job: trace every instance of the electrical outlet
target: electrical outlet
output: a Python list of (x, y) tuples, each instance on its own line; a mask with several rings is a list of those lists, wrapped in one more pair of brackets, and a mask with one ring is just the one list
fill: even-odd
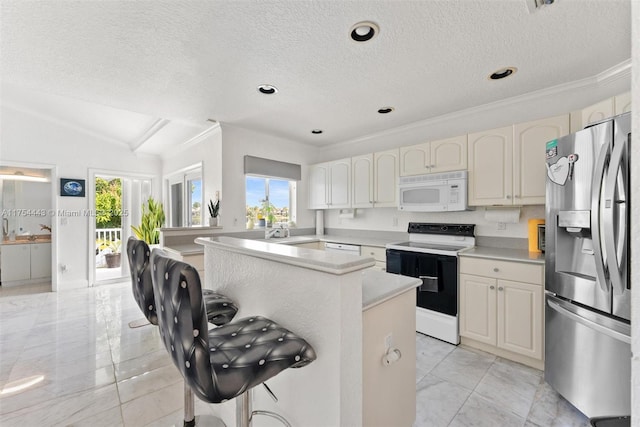
[(502, 222), (498, 222), (497, 225), (497, 230), (506, 230), (506, 223)]
[(388, 349), (392, 347), (393, 345), (393, 337), (391, 333), (386, 336), (385, 335), (384, 341), (385, 349)]

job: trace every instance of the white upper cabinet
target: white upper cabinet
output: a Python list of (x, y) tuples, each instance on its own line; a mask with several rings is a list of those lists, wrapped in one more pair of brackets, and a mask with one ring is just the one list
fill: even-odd
[(366, 208), (373, 207), (374, 193), (374, 170), (373, 153), (354, 157), (352, 157), (352, 194), (353, 200), (351, 205), (355, 208)]
[(468, 169), (469, 173), (468, 192), (468, 202), (469, 206), (504, 205), (512, 204), (513, 186), (513, 126), (474, 133), (468, 135)]
[(632, 104), (631, 96), (631, 92), (627, 92), (620, 95), (614, 97), (614, 111), (615, 115), (617, 115), (631, 111), (631, 102)]
[(327, 196), (328, 189), (327, 185), (329, 177), (328, 170), (328, 163), (322, 163), (309, 166), (309, 209), (324, 209), (328, 208), (328, 194)]
[(546, 143), (570, 133), (569, 126), (569, 115), (567, 114), (488, 131), (480, 132), (468, 135), (469, 156), (469, 206), (506, 205), (521, 205), (544, 204), (546, 176), (545, 155)]
[(347, 208), (351, 207), (351, 158), (334, 161), (310, 166), (309, 173), (309, 209)]
[(379, 207), (397, 207), (397, 187), (398, 167), (399, 163), (398, 156), (399, 152), (398, 149), (352, 157), (353, 197), (353, 201), (352, 205), (354, 208)]
[(458, 170), (465, 170), (467, 167), (467, 134), (462, 136), (424, 143), (412, 146), (404, 147), (400, 147), (400, 176), (419, 175), (429, 173), (435, 173)]
[(513, 204), (518, 205), (544, 204), (546, 188), (546, 167), (545, 163), (546, 143), (570, 133), (569, 124), (569, 115), (563, 115), (535, 121), (514, 125), (513, 198)]
[(601, 121), (614, 115), (614, 98), (609, 98), (605, 100), (585, 108), (582, 111), (582, 128), (590, 124)]
[(430, 155), (430, 142), (410, 146), (401, 147), (399, 152), (400, 158), (400, 176), (420, 175), (423, 174), (430, 173), (429, 167), (431, 162)]
[(329, 204), (329, 208), (351, 208), (351, 158), (346, 158), (329, 163), (329, 176), (330, 180), (328, 196)]
[(379, 207), (398, 207), (398, 202), (397, 198), (398, 188), (399, 149), (395, 149), (382, 152), (374, 153), (374, 206)]
[(631, 111), (631, 92), (626, 92), (621, 94), (604, 100), (584, 108), (582, 110), (574, 111), (571, 115), (571, 132), (576, 132), (583, 129), (589, 125), (606, 119), (610, 117)]

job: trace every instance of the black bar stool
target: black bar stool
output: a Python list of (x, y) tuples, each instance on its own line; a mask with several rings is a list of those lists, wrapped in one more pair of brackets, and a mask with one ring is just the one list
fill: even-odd
[[(143, 322), (138, 321), (130, 322), (129, 327), (138, 327), (147, 324), (158, 325), (158, 318), (156, 310), (156, 305), (149, 262), (150, 256), (150, 249), (145, 241), (130, 236), (127, 242), (127, 251), (132, 281), (132, 287), (134, 298), (147, 319)], [(233, 301), (225, 296), (210, 290), (204, 290), (202, 295), (208, 322), (218, 326), (230, 322), (239, 310)], [(194, 400), (192, 389), (184, 382), (185, 398), (184, 425), (194, 425), (195, 420), (194, 411)]]
[(153, 285), (156, 302), (160, 332), (166, 348), (186, 382), (200, 399), (210, 403), (220, 403), (238, 397), (236, 404), (236, 425), (244, 427), (250, 426), (252, 415), (268, 415), (287, 423), (280, 415), (267, 411), (251, 411), (251, 401), (250, 390), (286, 369), (303, 367), (316, 359), (315, 351), (305, 340), (271, 320), (260, 316), (244, 318), (208, 331), (199, 273), (190, 265), (164, 256), (162, 252), (154, 249), (151, 255)]

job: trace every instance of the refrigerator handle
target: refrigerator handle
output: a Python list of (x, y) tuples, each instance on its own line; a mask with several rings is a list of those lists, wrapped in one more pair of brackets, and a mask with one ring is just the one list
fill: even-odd
[[(626, 198), (628, 189), (626, 165), (623, 161), (626, 161), (625, 150), (625, 143), (622, 141), (614, 146), (608, 171), (604, 197), (604, 209), (602, 221), (604, 230), (605, 249), (607, 254), (607, 266), (614, 293), (621, 296), (625, 291), (625, 284), (624, 273), (622, 266), (626, 259), (626, 225), (626, 200), (616, 200), (617, 179), (619, 171), (622, 177), (623, 194)], [(616, 213), (620, 209), (624, 209), (624, 213), (620, 216), (621, 222), (617, 223)], [(616, 242), (623, 242), (621, 249), (620, 258), (618, 258), (618, 252), (616, 246)]]
[(610, 147), (608, 143), (603, 145), (598, 156), (592, 180), (591, 203), (591, 233), (597, 278), (601, 288), (605, 292), (609, 292), (607, 284), (604, 257), (601, 238), (600, 199), (605, 172), (605, 168), (610, 154)]
[(589, 328), (622, 342), (629, 344), (631, 343), (631, 337), (617, 331), (608, 328), (574, 313), (568, 309), (560, 305), (558, 302), (547, 299), (547, 305), (558, 313), (571, 319)]

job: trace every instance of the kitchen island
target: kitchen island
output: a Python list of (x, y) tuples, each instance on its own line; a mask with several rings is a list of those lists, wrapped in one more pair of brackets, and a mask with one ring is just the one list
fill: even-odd
[[(331, 253), (292, 246), (228, 237), (195, 239), (204, 247), (206, 277), (204, 287), (224, 293), (235, 300), (240, 307), (238, 318), (254, 315), (269, 317), (307, 340), (314, 348), (319, 358), (313, 363), (299, 370), (290, 369), (268, 381), (280, 401), (275, 404), (260, 387), (255, 389), (254, 408), (274, 411), (283, 415), (294, 425), (316, 426), (335, 425), (366, 425), (363, 414), (373, 411), (403, 413), (405, 420), (395, 425), (412, 425), (415, 415), (415, 287), (421, 283), (416, 279), (388, 274), (371, 269), (375, 264), (374, 258)], [(214, 407), (219, 416), (230, 426), (235, 422), (235, 402), (228, 402)], [(386, 389), (393, 393), (393, 399), (379, 399)], [(393, 407), (381, 407), (380, 402), (385, 400), (393, 402)]]

